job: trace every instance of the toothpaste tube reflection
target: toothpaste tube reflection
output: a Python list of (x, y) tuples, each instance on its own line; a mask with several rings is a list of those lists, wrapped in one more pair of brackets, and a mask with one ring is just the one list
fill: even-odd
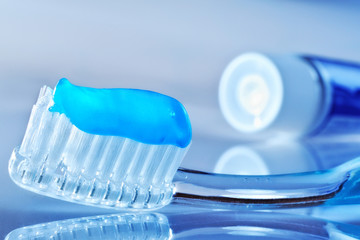
[(259, 144), (245, 145), (237, 145), (230, 148), (223, 153), (214, 165), (214, 173), (246, 175), (259, 175), (282, 174), (297, 173), (324, 170), (336, 167), (359, 156), (360, 154), (359, 142), (315, 142), (287, 141), (285, 142), (271, 142)]
[(249, 136), (264, 137), (277, 136), (294, 137), (316, 135), (352, 134), (360, 131), (360, 65), (317, 57), (300, 55), (277, 55), (254, 53), (246, 53), (234, 59), (225, 70), (220, 82), (219, 93), (220, 107), (225, 118), (232, 127)]

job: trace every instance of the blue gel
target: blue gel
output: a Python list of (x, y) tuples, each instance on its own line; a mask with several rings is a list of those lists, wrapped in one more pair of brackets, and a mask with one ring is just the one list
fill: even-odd
[(142, 143), (160, 145), (174, 145), (183, 148), (189, 145), (192, 135), (191, 126), (188, 114), (182, 104), (174, 98), (154, 92), (150, 91), (134, 89), (99, 89), (76, 86), (70, 83), (67, 79), (63, 78), (58, 83), (54, 91), (54, 104), (49, 110), (52, 112), (64, 113), (76, 127), (83, 131), (91, 134), (117, 136), (128, 138)]

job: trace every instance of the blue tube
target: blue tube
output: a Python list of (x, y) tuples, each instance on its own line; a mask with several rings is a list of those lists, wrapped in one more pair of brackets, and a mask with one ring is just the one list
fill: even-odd
[(330, 106), (323, 106), (328, 109), (325, 118), (318, 128), (313, 132), (316, 133), (329, 134), (349, 132), (350, 133), (355, 130), (360, 130), (360, 65), (358, 64), (327, 59), (320, 57), (308, 56), (304, 56), (304, 58), (316, 71), (321, 81), (324, 85), (324, 89), (327, 93), (329, 100), (327, 104)]

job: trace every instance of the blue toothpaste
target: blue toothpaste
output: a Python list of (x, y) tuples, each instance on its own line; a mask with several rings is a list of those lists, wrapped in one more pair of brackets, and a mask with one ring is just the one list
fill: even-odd
[(235, 128), (249, 137), (254, 136), (263, 138), (277, 135), (295, 137), (307, 136), (317, 134), (329, 135), (334, 134), (348, 134), (359, 132), (360, 120), (360, 65), (351, 63), (311, 56), (251, 53), (246, 53), (234, 59), (225, 70), (220, 82), (219, 95), (220, 106), (226, 120)]
[(46, 86), (42, 88), (37, 102), (33, 108), (25, 135), (21, 145), (14, 149), (9, 165), (10, 176), (18, 185), (29, 190), (52, 197), (79, 203), (103, 207), (123, 209), (152, 209), (162, 207), (170, 202), (173, 194), (173, 188), (172, 179), (190, 145), (191, 139), (191, 127), (188, 115), (182, 104), (173, 98), (151, 91), (132, 89), (96, 89), (72, 85), (67, 79), (61, 79), (54, 90)]
[(66, 79), (61, 79), (55, 89), (53, 100), (54, 104), (50, 109), (51, 112), (56, 112), (63, 113), (69, 118), (71, 122), (81, 130), (90, 134), (116, 136), (126, 137), (142, 143), (151, 144), (163, 144), (174, 145), (183, 148), (187, 147), (191, 140), (191, 127), (188, 115), (182, 104), (175, 99), (155, 92), (136, 89), (96, 89), (92, 88), (75, 86)]

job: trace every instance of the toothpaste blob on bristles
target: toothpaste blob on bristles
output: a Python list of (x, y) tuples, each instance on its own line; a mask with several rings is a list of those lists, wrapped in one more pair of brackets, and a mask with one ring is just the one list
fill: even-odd
[(81, 130), (91, 134), (117, 136), (129, 138), (141, 142), (149, 144), (171, 144), (183, 148), (188, 146), (191, 140), (191, 127), (188, 115), (182, 104), (174, 98), (154, 92), (150, 91), (135, 89), (99, 89), (75, 86), (66, 79), (62, 78), (58, 83), (54, 91), (54, 104), (49, 111), (63, 113), (69, 118), (71, 122)]
[(191, 126), (188, 115), (182, 104), (173, 98), (151, 91), (132, 89), (97, 89), (72, 85), (67, 79), (61, 79), (54, 90), (46, 86), (42, 88), (37, 102), (33, 107), (26, 132), (21, 145), (14, 150), (9, 163), (9, 173), (14, 182), (26, 189), (52, 197), (74, 202), (102, 207), (124, 209), (153, 209), (161, 207), (167, 204), (171, 201), (173, 190), (172, 180), (190, 145), (191, 139)]

